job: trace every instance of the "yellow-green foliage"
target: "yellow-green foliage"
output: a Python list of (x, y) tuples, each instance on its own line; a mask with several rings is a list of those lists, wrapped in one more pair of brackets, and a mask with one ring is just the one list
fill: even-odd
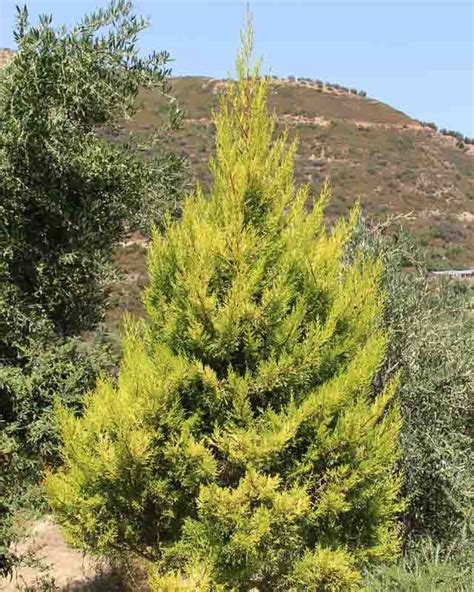
[(357, 220), (357, 209), (327, 232), (322, 216), (331, 191), (326, 184), (308, 214), (308, 188), (295, 189), (293, 178), (294, 143), (288, 149), (285, 135), (273, 141), (275, 120), (266, 111), (267, 83), (256, 67), (249, 71), (251, 33), (238, 57), (238, 84), (230, 84), (216, 116), (216, 153), (211, 165), (214, 182), (208, 197), (199, 188), (187, 199), (181, 221), (168, 221), (164, 234), (155, 234), (149, 257), (150, 284), (144, 300), (151, 320), (145, 326), (128, 322), (118, 385), (106, 379), (87, 397), (82, 418), (59, 409), (63, 439), (64, 468), (46, 479), (49, 498), (57, 516), (76, 545), (98, 553), (134, 551), (157, 563), (152, 582), (154, 590), (350, 590), (357, 587), (361, 565), (395, 557), (399, 546), (396, 518), (402, 504), (398, 499), (400, 483), (394, 468), (398, 455), (399, 411), (393, 400), (395, 383), (376, 393), (372, 383), (385, 355), (387, 337), (381, 326), (384, 298), (379, 286), (380, 262), (359, 258), (348, 264), (343, 251)]
[(360, 589), (360, 574), (354, 567), (354, 558), (342, 549), (317, 548), (313, 551), (306, 551), (302, 557), (295, 563), (290, 582), (290, 591), (306, 592), (310, 591), (327, 592), (349, 592)]

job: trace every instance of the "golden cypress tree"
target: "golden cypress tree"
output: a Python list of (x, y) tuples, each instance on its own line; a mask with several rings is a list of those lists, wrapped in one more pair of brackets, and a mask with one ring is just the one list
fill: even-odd
[(147, 557), (157, 567), (151, 579), (153, 590), (349, 590), (357, 588), (361, 566), (395, 557), (399, 546), (396, 517), (403, 504), (399, 500), (400, 481), (395, 471), (400, 414), (394, 402), (395, 382), (377, 392), (373, 383), (385, 355), (387, 338), (380, 322), (385, 299), (380, 287), (381, 262), (360, 257), (349, 263), (343, 255), (358, 216), (357, 208), (327, 231), (322, 217), (331, 193), (326, 183), (308, 214), (309, 188), (294, 188), (293, 164), (296, 145), (285, 134), (274, 140), (275, 118), (267, 115), (267, 79), (260, 76), (258, 63), (251, 69), (252, 27), (247, 28), (237, 61), (238, 83), (230, 83), (214, 118), (216, 129), (216, 154), (211, 163), (213, 186), (207, 197), (199, 187), (186, 201), (181, 221), (168, 220), (164, 233), (155, 233), (149, 256), (150, 285), (144, 297), (150, 320), (146, 325), (128, 322), (118, 383), (104, 379), (87, 398), (82, 417), (58, 409), (63, 439), (64, 468), (46, 478), (49, 498), (60, 522), (77, 545), (100, 554), (128, 551)]

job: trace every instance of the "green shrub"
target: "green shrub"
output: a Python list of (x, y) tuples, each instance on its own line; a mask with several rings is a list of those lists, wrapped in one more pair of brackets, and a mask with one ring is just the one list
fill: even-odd
[(94, 388), (98, 375), (111, 372), (116, 361), (109, 345), (106, 340), (88, 344), (71, 339), (65, 342), (58, 341), (47, 345), (34, 343), (25, 352), (24, 364), (20, 367), (4, 365), (0, 367), (0, 392), (1, 404), (0, 411), (3, 418), (10, 418), (16, 436), (22, 443), (22, 448), (29, 458), (41, 458), (43, 462), (53, 463), (57, 460), (58, 448), (58, 429), (54, 409), (55, 399), (76, 412), (80, 412), (84, 393)]
[(322, 590), (349, 590), (357, 584), (360, 566), (397, 557), (400, 542), (396, 517), (405, 505), (398, 499), (401, 482), (395, 471), (400, 420), (398, 406), (392, 403), (397, 378), (379, 390), (371, 385), (384, 359), (388, 338), (382, 327), (384, 296), (379, 285), (381, 267), (378, 258), (346, 264), (343, 250), (357, 222), (357, 209), (327, 232), (323, 220), (330, 189), (324, 185), (311, 213), (307, 215), (308, 187), (296, 191), (292, 172), (296, 145), (286, 148), (286, 134), (273, 141), (275, 122), (266, 111), (267, 80), (259, 76), (258, 66), (249, 72), (251, 37), (246, 42), (237, 62), (238, 84), (229, 86), (215, 120), (217, 134), (211, 195), (205, 196), (200, 188), (186, 200), (181, 221), (167, 221), (164, 234), (155, 233), (149, 256), (150, 283), (145, 300), (151, 322), (128, 322), (118, 382), (103, 379), (86, 398), (84, 412), (79, 418), (59, 405), (64, 467), (46, 477), (48, 497), (60, 523), (77, 546), (99, 554), (136, 553), (157, 564), (152, 582), (156, 590), (307, 589), (308, 584)]
[(403, 454), (400, 462), (404, 473), (404, 490), (409, 501), (404, 517), (405, 535), (409, 541), (424, 535), (445, 546), (456, 540), (472, 519), (471, 497), (474, 469), (471, 452), (473, 409), (473, 366), (474, 332), (472, 312), (473, 292), (469, 285), (455, 282), (435, 282), (429, 279), (426, 266), (411, 238), (402, 231), (385, 236), (382, 231), (362, 225), (354, 244), (370, 253), (381, 252), (384, 260), (384, 284), (387, 291), (385, 322), (392, 335), (386, 363), (380, 377), (381, 382), (390, 378), (393, 368), (402, 373), (399, 394), (401, 412), (404, 420), (400, 438)]
[(141, 86), (167, 92), (168, 58), (166, 52), (139, 59), (136, 44), (136, 35), (146, 26), (146, 22), (133, 16), (129, 1), (120, 0), (86, 18), (76, 28), (53, 28), (50, 17), (41, 16), (36, 27), (29, 25), (26, 8), (18, 11), (15, 35), (17, 51), (6, 67), (0, 70), (0, 245), (4, 279), (18, 286), (18, 295), (27, 305), (40, 308), (62, 336), (75, 335), (94, 326), (101, 319), (106, 300), (104, 289), (109, 280), (113, 249), (131, 227), (142, 227), (150, 218), (158, 223), (166, 205), (173, 205), (176, 197), (174, 186), (180, 163), (168, 155), (144, 161), (138, 146), (108, 143), (99, 136), (100, 129), (113, 127), (134, 112), (134, 101)]
[(472, 559), (467, 552), (449, 550), (444, 553), (442, 548), (428, 539), (407, 552), (403, 558), (395, 564), (378, 568), (367, 574), (364, 580), (364, 585), (367, 592), (469, 592), (473, 589), (474, 577), (472, 569)]
[(19, 533), (13, 522), (13, 515), (20, 509), (24, 507), (28, 497), (27, 482), (37, 476), (36, 465), (23, 454), (18, 441), (10, 425), (0, 419), (0, 578), (9, 576), (17, 558), (12, 551), (11, 545), (18, 539)]
[(165, 208), (176, 205), (175, 182), (179, 176), (180, 162), (169, 153), (149, 160), (142, 159), (140, 145), (109, 145), (100, 134), (134, 112), (134, 101), (141, 86), (167, 92), (168, 57), (165, 53), (139, 58), (135, 38), (147, 23), (133, 14), (129, 1), (117, 0), (72, 28), (54, 28), (49, 16), (41, 16), (36, 27), (29, 24), (26, 8), (18, 10), (14, 35), (18, 50), (0, 73), (0, 461), (0, 573), (10, 573), (14, 559), (9, 550), (13, 535), (12, 513), (20, 510), (25, 491), (37, 480), (41, 462), (54, 462), (57, 455), (57, 427), (52, 409), (55, 396), (76, 413), (80, 408), (82, 395), (96, 383), (97, 373), (109, 370), (113, 359), (109, 350), (100, 345), (87, 348), (76, 339), (86, 329), (95, 329), (106, 307), (105, 285), (110, 281), (113, 249), (130, 228), (143, 226), (150, 219), (159, 224)]
[(412, 316), (410, 325), (405, 327), (406, 334), (395, 347), (394, 355), (404, 367), (405, 375), (400, 395), (405, 424), (401, 437), (406, 490), (411, 499), (405, 521), (407, 530), (412, 534), (428, 534), (441, 541), (449, 541), (458, 536), (460, 528), (469, 517), (473, 470), (471, 451), (472, 443), (471, 430), (473, 415), (472, 397), (473, 387), (472, 351), (474, 346), (472, 317), (466, 314), (465, 305), (451, 286), (430, 294), (413, 294), (420, 299), (416, 305), (418, 318)]
[(41, 505), (41, 495), (31, 496), (40, 477), (41, 462), (53, 463), (57, 460), (58, 430), (53, 408), (56, 396), (67, 406), (76, 410), (80, 409), (83, 393), (95, 385), (97, 375), (110, 369), (113, 359), (110, 348), (101, 341), (87, 345), (75, 340), (62, 341), (56, 334), (46, 319), (30, 308), (21, 308), (13, 297), (16, 291), (14, 286), (5, 283), (0, 285), (0, 423), (0, 573), (8, 574), (16, 558), (10, 552), (11, 543), (18, 540), (22, 533), (21, 528), (14, 527), (13, 518), (14, 514), (18, 525), (20, 515), (33, 510)]
[[(19, 534), (13, 523), (13, 514), (23, 507), (28, 493), (28, 483), (38, 477), (38, 468), (36, 463), (26, 455), (18, 435), (16, 422), (13, 385), (17, 385), (21, 380), (21, 370), (19, 366), (24, 360), (30, 343), (46, 343), (49, 334), (47, 321), (35, 310), (24, 308), (16, 297), (17, 291), (14, 285), (4, 281), (0, 285), (0, 495), (0, 575), (8, 576), (16, 559), (11, 550), (11, 543), (17, 540)], [(0, 259), (0, 277), (4, 268)]]

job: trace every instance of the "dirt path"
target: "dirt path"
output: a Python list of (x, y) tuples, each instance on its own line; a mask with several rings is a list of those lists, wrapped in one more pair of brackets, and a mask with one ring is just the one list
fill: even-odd
[[(425, 126), (419, 123), (396, 123), (374, 122), (362, 120), (345, 119), (343, 120), (358, 127), (365, 128), (378, 128), (404, 130), (409, 130), (423, 131), (434, 136), (436, 132), (429, 126)], [(323, 116), (313, 117), (308, 117), (303, 115), (283, 114), (276, 117), (279, 122), (291, 125), (304, 124), (312, 124), (327, 128), (335, 119), (328, 119)], [(188, 118), (184, 119), (184, 123), (193, 124), (210, 124), (212, 120), (208, 117), (202, 117), (198, 118)]]
[[(456, 145), (456, 139), (449, 135), (442, 134), (436, 131), (431, 127), (418, 122), (404, 123), (370, 122), (372, 121), (347, 119), (342, 120), (362, 129), (376, 128), (383, 129), (392, 129), (402, 131), (410, 131), (421, 132), (429, 136), (433, 136), (437, 139), (454, 146)], [(316, 125), (320, 127), (329, 127), (333, 121), (337, 121), (337, 119), (328, 119), (323, 116), (313, 117), (309, 117), (301, 115), (285, 114), (277, 116), (277, 120), (281, 123), (288, 125), (294, 125), (303, 124)], [(185, 118), (183, 123), (190, 124), (210, 124), (212, 120), (208, 117), (202, 117), (200, 118)], [(464, 149), (469, 155), (474, 155), (474, 144), (467, 144)]]
[(85, 590), (99, 575), (97, 564), (90, 558), (84, 556), (79, 552), (67, 545), (59, 528), (50, 517), (46, 517), (35, 523), (27, 540), (17, 547), (17, 552), (21, 554), (34, 551), (41, 564), (33, 567), (24, 566), (16, 570), (11, 581), (0, 579), (0, 591), (5, 592), (15, 592), (27, 589), (32, 590), (36, 586), (38, 590), (42, 590), (40, 586), (41, 580), (54, 583), (55, 589), (51, 583), (49, 588), (44, 587), (43, 589), (63, 591), (70, 590)]

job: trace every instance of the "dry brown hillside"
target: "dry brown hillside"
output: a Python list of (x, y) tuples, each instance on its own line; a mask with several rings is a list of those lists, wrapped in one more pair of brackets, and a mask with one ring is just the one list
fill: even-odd
[[(334, 196), (329, 214), (343, 213), (359, 196), (367, 215), (385, 216), (392, 213), (414, 214), (410, 224), (423, 245), (428, 246), (432, 268), (472, 266), (474, 258), (474, 145), (457, 146), (456, 138), (446, 136), (379, 101), (309, 82), (278, 80), (271, 83), (269, 97), (270, 109), (277, 113), (280, 128), (287, 127), (291, 135), (297, 133), (300, 139), (296, 165), (296, 175), (299, 182), (310, 182), (316, 191), (325, 177), (331, 178)], [(193, 175), (205, 184), (209, 179), (207, 162), (213, 148), (213, 128), (209, 117), (211, 109), (217, 106), (219, 91), (226, 82), (200, 77), (183, 77), (173, 79), (173, 90), (186, 112), (183, 129), (168, 139), (169, 147), (188, 157)], [(159, 125), (163, 107), (155, 94), (147, 93), (140, 96), (140, 110), (127, 127), (146, 134)]]
[[(367, 216), (385, 217), (391, 214), (413, 214), (408, 224), (427, 251), (432, 268), (465, 267), (474, 265), (474, 145), (458, 147), (453, 137), (443, 135), (385, 104), (356, 94), (318, 85), (287, 81), (272, 81), (269, 94), (270, 107), (278, 116), (280, 129), (287, 127), (291, 135), (298, 133), (300, 139), (296, 163), (296, 175), (299, 182), (310, 182), (316, 191), (326, 177), (331, 178), (334, 196), (329, 211), (330, 215), (344, 213), (359, 196)], [(219, 92), (226, 84), (222, 81), (201, 77), (183, 77), (173, 79), (173, 91), (187, 114), (182, 129), (168, 138), (166, 146), (188, 158), (190, 174), (206, 185), (209, 181), (208, 160), (213, 150), (214, 132), (209, 112), (218, 105)], [(123, 281), (112, 288), (112, 308), (109, 314), (109, 327), (117, 329), (124, 309), (137, 314), (142, 313), (141, 294), (147, 279), (144, 245), (135, 240), (117, 251), (117, 260), (124, 273)], [(123, 131), (134, 130), (139, 136), (151, 133), (162, 123), (164, 104), (152, 93), (143, 93), (139, 99), (139, 110)]]
[[(299, 141), (295, 172), (298, 182), (312, 184), (316, 193), (321, 182), (327, 177), (332, 181), (333, 199), (328, 211), (330, 216), (345, 213), (358, 197), (361, 201), (366, 215), (384, 218), (391, 214), (411, 214), (406, 223), (426, 250), (431, 269), (474, 267), (474, 145), (460, 143), (453, 136), (439, 134), (436, 130), (381, 102), (340, 86), (305, 80), (274, 79), (269, 86), (269, 108), (277, 114), (279, 129), (288, 128), (291, 137), (297, 132)], [(219, 93), (227, 85), (225, 81), (201, 77), (181, 77), (172, 79), (173, 91), (186, 113), (182, 129), (166, 137), (166, 147), (186, 157), (191, 177), (207, 185), (209, 181), (208, 160), (213, 151), (214, 132), (210, 117), (211, 110), (217, 106)], [(139, 310), (140, 290), (146, 279), (143, 246), (136, 244), (118, 250), (117, 257), (126, 275), (125, 281), (114, 287), (113, 297), (120, 309)], [(139, 96), (138, 111), (133, 119), (125, 124), (117, 140), (133, 130), (139, 138), (151, 134), (163, 122), (165, 105), (155, 93), (145, 92)], [(7, 50), (0, 50), (0, 64), (6, 63), (12, 54)]]
[[(269, 99), (270, 109), (277, 113), (280, 128), (288, 128), (291, 136), (296, 132), (300, 139), (296, 165), (296, 175), (299, 182), (313, 184), (316, 193), (321, 182), (328, 176), (332, 182), (334, 196), (328, 214), (344, 213), (357, 197), (361, 199), (366, 215), (413, 214), (409, 225), (428, 252), (432, 269), (474, 266), (474, 144), (461, 144), (452, 136), (442, 134), (382, 102), (369, 98), (355, 90), (306, 79), (274, 79), (270, 86)], [(219, 91), (225, 87), (226, 81), (191, 76), (172, 79), (174, 92), (186, 112), (183, 129), (167, 138), (167, 147), (187, 157), (193, 177), (206, 184), (209, 179), (207, 163), (213, 147), (213, 129), (210, 119), (210, 110), (217, 106)], [(154, 93), (143, 93), (139, 98), (139, 110), (134, 119), (124, 126), (124, 131), (131, 130), (146, 136), (162, 122), (164, 105)], [(0, 67), (6, 64), (14, 54), (10, 49), (0, 49)]]

